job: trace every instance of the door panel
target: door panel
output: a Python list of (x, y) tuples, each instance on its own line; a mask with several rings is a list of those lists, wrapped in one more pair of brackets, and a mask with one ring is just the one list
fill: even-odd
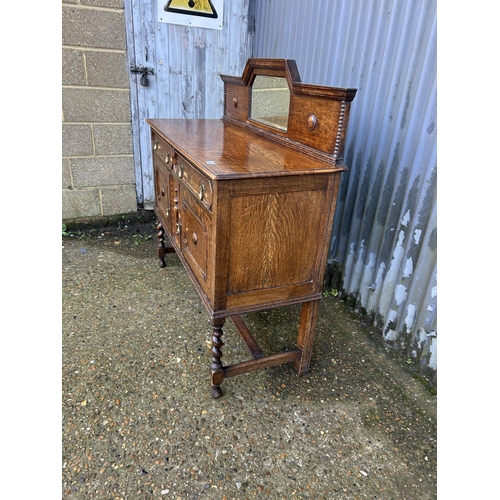
[(253, 39), (253, 9), (251, 0), (225, 0), (223, 12), (223, 30), (167, 24), (157, 21), (157, 0), (124, 0), (126, 20), (128, 66), (150, 68), (154, 74), (148, 74), (149, 86), (141, 86), (141, 73), (130, 73), (132, 125), (137, 196), (139, 204), (150, 210), (154, 205), (154, 180), (152, 164), (149, 127), (145, 122), (145, 118), (221, 118), (223, 113), (223, 86), (219, 74), (241, 75), (247, 60), (251, 56)]
[(157, 209), (161, 215), (168, 223), (168, 229), (171, 233), (171, 226), (170, 222), (172, 209), (171, 210), (170, 200), (168, 174), (164, 175), (165, 168), (155, 156), (154, 160), (154, 164), (156, 172), (156, 186), (155, 188), (157, 204)]
[(207, 294), (209, 290), (208, 276), (211, 274), (208, 271), (208, 256), (211, 234), (211, 219), (208, 213), (200, 207), (199, 202), (193, 198), (189, 192), (182, 186), (182, 198), (181, 211), (182, 229), (181, 227), (182, 241), (181, 245), (183, 255), (192, 271)]

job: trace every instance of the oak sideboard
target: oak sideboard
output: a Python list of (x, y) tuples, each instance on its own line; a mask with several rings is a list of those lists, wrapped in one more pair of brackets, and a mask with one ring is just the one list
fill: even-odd
[[(155, 210), (158, 220), (158, 251), (160, 267), (165, 267), (166, 253), (175, 251), (193, 282), (210, 316), (213, 329), (210, 372), (211, 393), (214, 398), (222, 395), (221, 384), (225, 378), (274, 365), (291, 362), (299, 376), (308, 372), (327, 256), (341, 174), (347, 169), (341, 158), (351, 103), (357, 90), (302, 84), (294, 60), (249, 59), (241, 77), (221, 75), (224, 85), (224, 114), (222, 119), (150, 119), (155, 187)], [(243, 320), (242, 314), (292, 304), (302, 304), (296, 345), (284, 352), (265, 354)], [(249, 348), (251, 359), (227, 366), (222, 363), (223, 329), (226, 318), (230, 318)]]

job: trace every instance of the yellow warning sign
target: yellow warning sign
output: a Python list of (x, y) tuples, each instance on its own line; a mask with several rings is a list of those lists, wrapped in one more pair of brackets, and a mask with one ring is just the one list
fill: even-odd
[(164, 7), (164, 11), (174, 13), (192, 15), (217, 19), (218, 15), (211, 0), (169, 0)]

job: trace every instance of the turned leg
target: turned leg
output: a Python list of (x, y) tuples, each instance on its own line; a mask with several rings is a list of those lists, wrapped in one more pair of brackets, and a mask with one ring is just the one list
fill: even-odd
[(295, 361), (294, 368), (299, 376), (306, 374), (309, 370), (313, 344), (315, 329), (318, 317), (319, 304), (319, 300), (314, 300), (302, 304), (298, 337), (297, 346), (302, 351), (300, 359)]
[(158, 243), (159, 268), (163, 268), (166, 266), (165, 261), (164, 259), (167, 252), (167, 250), (164, 244), (164, 230), (160, 222), (157, 226), (158, 234), (157, 232)]
[(223, 345), (221, 338), (223, 333), (222, 328), (226, 318), (214, 318), (212, 321), (213, 330), (212, 343), (211, 384), (211, 393), (212, 397), (217, 398), (221, 396), (222, 392), (220, 386), (222, 383), (224, 378), (224, 374), (221, 361), (222, 353), (221, 349)]

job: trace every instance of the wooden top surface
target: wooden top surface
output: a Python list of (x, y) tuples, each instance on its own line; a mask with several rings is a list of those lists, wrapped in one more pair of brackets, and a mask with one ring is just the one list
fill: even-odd
[(190, 161), (194, 163), (209, 177), (213, 179), (248, 177), (261, 177), (286, 175), (329, 173), (346, 170), (345, 166), (334, 166), (328, 162), (317, 159), (304, 153), (295, 151), (277, 143), (230, 124), (224, 123), (219, 119), (146, 119), (147, 123), (161, 136), (167, 140), (184, 156)]

